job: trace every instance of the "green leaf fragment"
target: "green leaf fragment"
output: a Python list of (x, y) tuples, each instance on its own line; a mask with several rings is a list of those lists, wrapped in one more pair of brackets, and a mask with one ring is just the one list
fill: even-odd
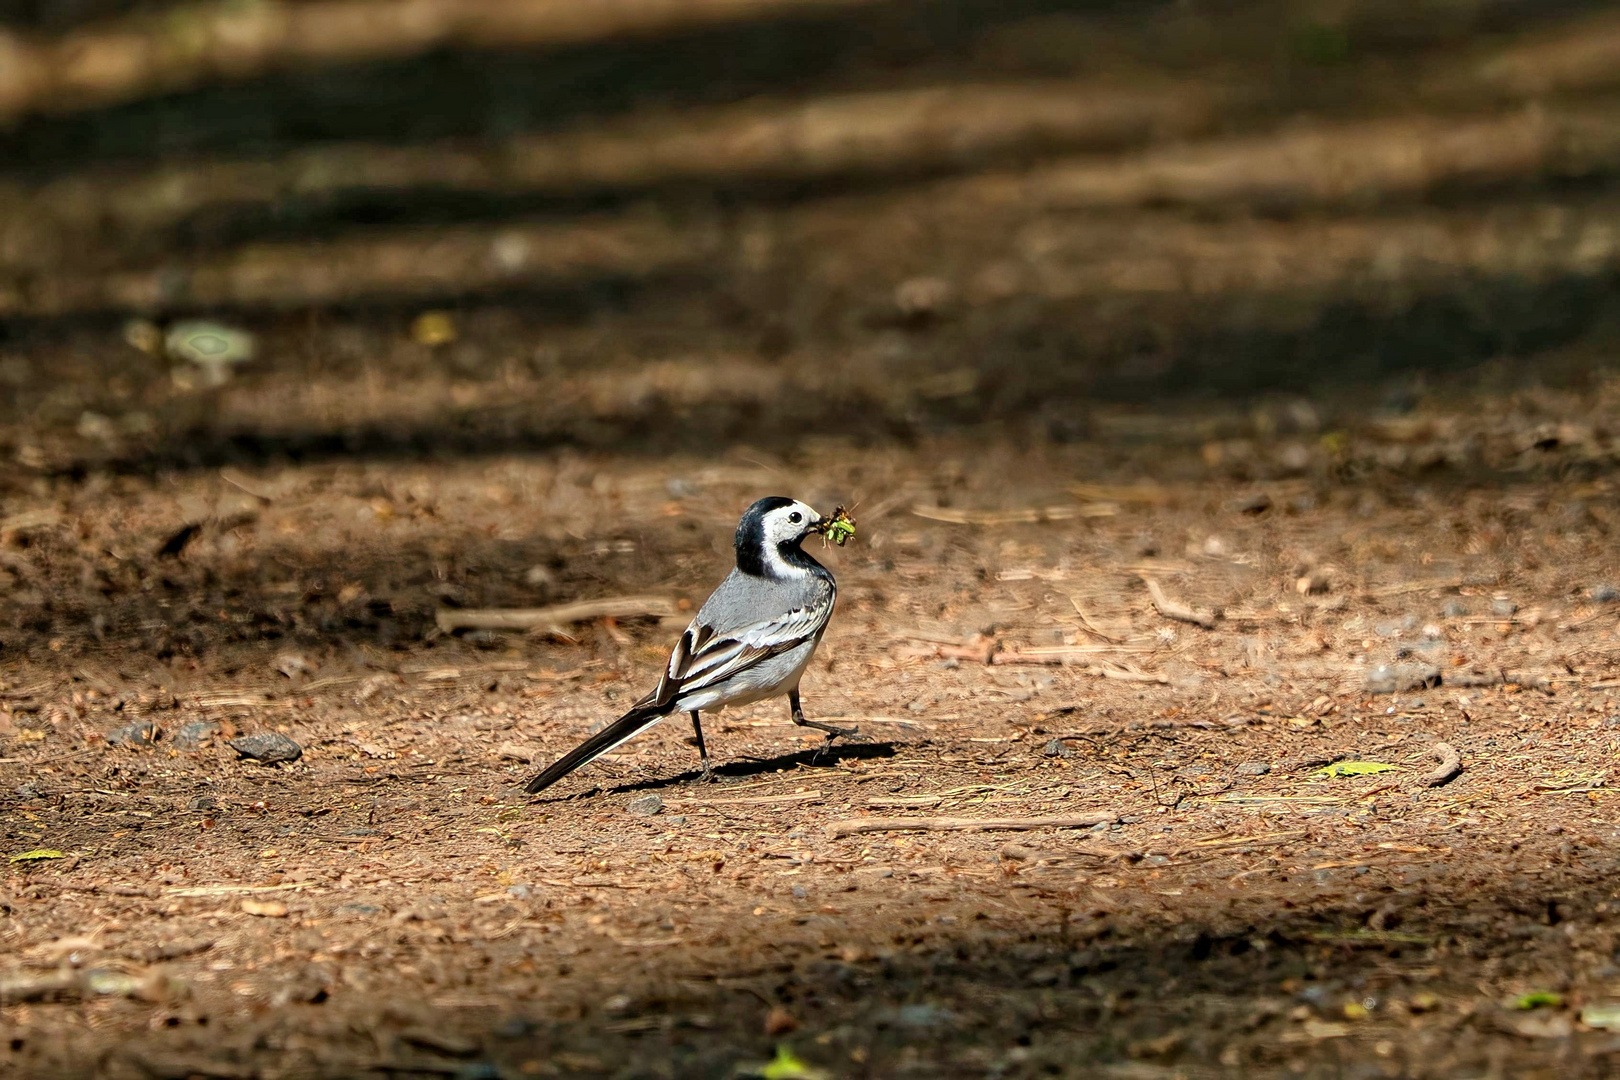
[(1340, 761), (1317, 771), (1314, 776), (1328, 778), (1369, 775), (1398, 770), (1398, 766), (1386, 763), (1367, 761)]
[(827, 1073), (806, 1063), (797, 1057), (788, 1047), (778, 1045), (775, 1059), (760, 1070), (759, 1075), (764, 1080), (825, 1080)]
[(8, 862), (15, 864), (47, 860), (61, 859), (66, 857), (63, 852), (49, 849), (37, 849), (11, 856)]
[(1527, 993), (1518, 998), (1515, 1003), (1515, 1007), (1520, 1010), (1530, 1010), (1542, 1007), (1558, 1008), (1564, 1004), (1564, 998), (1562, 994), (1550, 991), (1539, 990)]

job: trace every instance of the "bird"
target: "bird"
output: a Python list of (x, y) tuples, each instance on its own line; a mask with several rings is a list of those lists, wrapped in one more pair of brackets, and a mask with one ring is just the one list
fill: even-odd
[(713, 777), (701, 725), (700, 712), (786, 695), (793, 724), (825, 731), (828, 745), (839, 736), (858, 737), (859, 731), (805, 718), (799, 692), (800, 680), (826, 629), (835, 606), (837, 590), (833, 574), (801, 548), (807, 537), (829, 531), (844, 517), (841, 510), (826, 519), (806, 503), (783, 496), (768, 496), (755, 501), (743, 514), (735, 532), (735, 567), (703, 604), (674, 647), (656, 687), (619, 718), (555, 761), (527, 784), (526, 791), (534, 795), (677, 712), (689, 713), (705, 781)]

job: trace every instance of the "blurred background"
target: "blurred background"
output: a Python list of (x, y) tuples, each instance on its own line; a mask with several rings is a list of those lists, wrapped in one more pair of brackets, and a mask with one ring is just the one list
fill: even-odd
[[(1589, 396), (1614, 350), (1620, 234), (1620, 14), (1584, 0), (1115, 0), (218, 0), (4, 0), (0, 23), (0, 441), (13, 488), (53, 477), (342, 456), (498, 452), (570, 445), (628, 452), (801, 447), (808, 437), (909, 440), (972, 425), (1013, 441), (1185, 441), (1222, 469), (1283, 475), (1346, 452), (1361, 431), (1347, 416), (1398, 417), (1441, 387), (1558, 387)], [(1422, 461), (1491, 465), (1489, 438), (1436, 443)], [(1281, 457), (1238, 441), (1298, 434)]]

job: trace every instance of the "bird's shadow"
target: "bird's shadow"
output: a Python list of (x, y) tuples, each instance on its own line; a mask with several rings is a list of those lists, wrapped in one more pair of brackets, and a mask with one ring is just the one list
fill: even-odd
[[(889, 742), (862, 742), (825, 746), (767, 758), (751, 758), (734, 761), (714, 768), (711, 774), (718, 779), (743, 778), (780, 771), (798, 766), (828, 768), (844, 761), (865, 761), (895, 756), (897, 743)], [(698, 782), (703, 774), (698, 770), (690, 770), (674, 776), (648, 780), (609, 788), (597, 787), (576, 794), (534, 798), (532, 802), (537, 805), (575, 801), (599, 795), (610, 795), (659, 790)]]

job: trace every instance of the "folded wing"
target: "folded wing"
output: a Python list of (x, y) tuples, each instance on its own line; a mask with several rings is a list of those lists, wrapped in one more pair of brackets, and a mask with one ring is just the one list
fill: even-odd
[(662, 706), (677, 702), (680, 698), (713, 688), (741, 674), (766, 659), (795, 648), (816, 637), (825, 626), (831, 611), (831, 604), (794, 609), (780, 616), (739, 627), (726, 634), (717, 634), (712, 628), (697, 621), (689, 626), (676, 646), (658, 686), (643, 703)]

